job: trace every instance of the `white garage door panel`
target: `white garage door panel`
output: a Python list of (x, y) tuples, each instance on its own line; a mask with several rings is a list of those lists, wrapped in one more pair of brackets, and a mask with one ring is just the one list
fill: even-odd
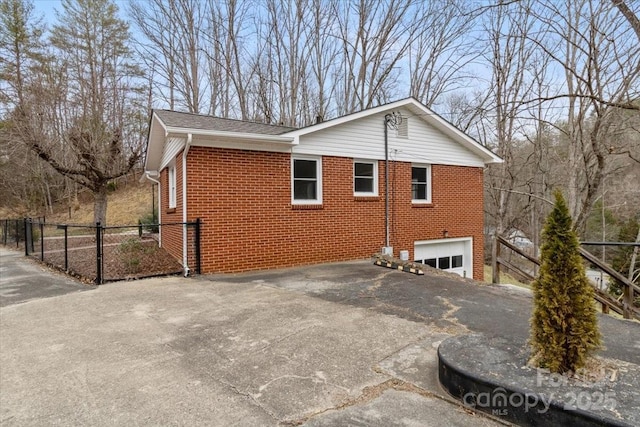
[(435, 257), (446, 254), (450, 254), (454, 252), (458, 252), (463, 253), (464, 251), (465, 242), (448, 242), (446, 243), (420, 244), (416, 245), (416, 255), (426, 258)]
[(461, 238), (459, 239), (452, 239), (414, 242), (414, 260), (431, 266), (437, 268), (456, 273), (464, 277), (473, 277), (472, 264), (472, 238)]

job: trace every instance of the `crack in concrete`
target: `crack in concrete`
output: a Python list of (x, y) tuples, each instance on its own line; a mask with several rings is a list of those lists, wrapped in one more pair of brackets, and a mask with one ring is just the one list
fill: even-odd
[[(398, 349), (393, 350), (388, 354), (380, 359), (380, 362), (373, 367), (372, 370), (377, 373), (383, 373), (375, 370), (379, 368), (379, 363), (390, 358), (395, 355), (400, 353), (406, 349), (416, 345), (422, 342), (433, 335), (428, 333), (408, 342), (407, 344), (402, 347)], [(386, 375), (392, 376), (391, 375), (384, 373)]]
[(380, 301), (380, 300), (375, 297), (373, 297), (377, 302), (377, 308), (387, 309), (391, 314), (398, 315), (398, 313), (402, 313), (408, 317), (403, 317), (407, 320), (416, 321), (415, 319), (422, 322), (429, 323), (433, 322), (433, 319), (416, 312), (412, 309)]
[(314, 323), (295, 331), (291, 333), (281, 337), (267, 344), (256, 351), (257, 352), (262, 352), (272, 346), (278, 344), (287, 339), (306, 331), (315, 327), (319, 325), (315, 323)]
[[(440, 300), (447, 309), (447, 310), (442, 316), (442, 320), (449, 322), (454, 325), (454, 330), (457, 329), (457, 333), (452, 333), (455, 335), (471, 332), (466, 325), (460, 323), (458, 319), (453, 315), (462, 307), (454, 305), (449, 299), (442, 296), (436, 296), (436, 298)], [(447, 331), (448, 334), (452, 332)], [(446, 328), (441, 328), (444, 330)]]
[[(457, 335), (471, 332), (468, 328), (459, 322), (457, 318), (452, 315), (462, 307), (453, 305), (447, 298), (440, 296), (435, 297), (441, 300), (447, 309), (440, 319), (435, 319), (419, 313), (412, 309), (380, 300), (375, 294), (375, 291), (379, 289), (383, 284), (384, 279), (396, 271), (390, 270), (377, 275), (373, 280), (373, 284), (358, 295), (361, 298), (372, 298), (376, 303), (376, 308), (385, 310), (411, 321), (420, 321), (428, 324), (433, 331), (439, 333), (444, 333), (452, 335)], [(451, 323), (453, 327), (442, 327), (435, 322), (443, 321)], [(458, 274), (453, 275), (459, 278)]]
[(393, 269), (389, 271), (385, 271), (379, 274), (373, 278), (373, 284), (367, 287), (360, 296), (361, 297), (378, 299), (375, 295), (375, 293), (383, 284), (383, 280), (391, 274), (395, 272)]
[(258, 390), (260, 393), (269, 387), (273, 383), (285, 379), (290, 379), (309, 380), (317, 384), (322, 384), (340, 389), (348, 393), (349, 389), (345, 387), (337, 385), (338, 384), (329, 383), (323, 373), (317, 371), (315, 376), (304, 376), (288, 374), (277, 377), (260, 386)]
[(403, 314), (409, 318), (408, 320), (419, 321), (427, 323), (432, 323), (433, 319), (416, 312), (412, 309), (380, 300), (375, 293), (383, 284), (383, 280), (390, 275), (395, 273), (395, 270), (388, 270), (376, 276), (373, 280), (373, 284), (365, 289), (365, 290), (358, 295), (359, 298), (372, 298), (376, 303), (376, 308), (384, 310), (387, 310), (396, 315), (399, 313)]
[(274, 413), (258, 401), (256, 397), (252, 393), (248, 392), (241, 391), (238, 387), (233, 384), (223, 380), (219, 378), (214, 378), (214, 380), (227, 387), (233, 392), (238, 395), (247, 398), (253, 405), (257, 407), (269, 416), (276, 422), (281, 422), (275, 413)]
[(413, 393), (425, 397), (438, 399), (454, 405), (459, 409), (471, 415), (484, 417), (484, 414), (479, 414), (463, 405), (459, 402), (441, 395), (427, 391), (411, 383), (396, 378), (392, 378), (381, 383), (371, 386), (365, 387), (362, 391), (360, 395), (353, 398), (347, 399), (338, 405), (308, 414), (294, 420), (284, 420), (279, 425), (290, 427), (302, 425), (313, 418), (328, 412), (342, 410), (352, 406), (365, 404), (381, 396), (385, 391), (390, 390)]
[[(208, 375), (212, 380), (223, 385), (229, 389), (234, 393), (240, 396), (247, 398), (251, 404), (257, 407), (265, 413), (275, 421), (278, 422), (280, 421), (277, 415), (271, 411), (257, 400), (257, 398), (251, 393), (242, 391), (235, 385), (222, 379)], [(183, 357), (186, 355), (174, 347), (171, 342), (166, 342), (161, 344), (163, 347), (167, 347), (180, 356), (177, 357)], [(152, 315), (146, 314), (146, 317), (156, 322), (163, 327), (167, 325)], [(233, 361), (225, 356), (214, 352), (219, 357), (228, 361)], [(175, 328), (180, 330), (180, 327)]]

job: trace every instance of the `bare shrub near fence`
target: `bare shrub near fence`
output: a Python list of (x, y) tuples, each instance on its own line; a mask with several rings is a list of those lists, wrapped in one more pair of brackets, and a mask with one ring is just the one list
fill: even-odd
[(138, 227), (109, 227), (104, 229), (102, 237), (103, 249), (103, 276), (105, 281), (147, 277), (157, 275), (181, 273), (182, 269), (181, 264), (158, 245), (158, 235), (154, 233), (149, 233)]

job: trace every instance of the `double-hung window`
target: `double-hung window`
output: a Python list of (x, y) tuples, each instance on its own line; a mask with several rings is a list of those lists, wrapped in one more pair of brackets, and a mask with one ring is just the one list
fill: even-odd
[(169, 208), (176, 208), (176, 169), (174, 164), (168, 167), (168, 190), (169, 195), (168, 200), (169, 204)]
[(412, 165), (412, 203), (431, 203), (431, 169), (430, 165)]
[(321, 158), (317, 157), (303, 157), (292, 157), (292, 204), (322, 204), (322, 172)]
[(378, 176), (377, 167), (377, 161), (354, 160), (354, 196), (378, 196), (377, 174)]

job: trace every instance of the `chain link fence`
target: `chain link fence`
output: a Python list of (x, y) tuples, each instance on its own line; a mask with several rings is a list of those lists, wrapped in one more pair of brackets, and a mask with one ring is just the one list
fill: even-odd
[(1, 240), (2, 244), (6, 246), (15, 245), (16, 249), (20, 247), (20, 240), (24, 238), (24, 223), (22, 219), (2, 219), (0, 223)]
[[(27, 219), (23, 218), (14, 219), (0, 219), (0, 242), (5, 246), (15, 246), (15, 249), (24, 248), (25, 236), (25, 226)], [(38, 218), (35, 220), (44, 222), (44, 218)]]
[(185, 269), (182, 265), (184, 261), (175, 251), (168, 251), (160, 245), (160, 232), (178, 235), (186, 237), (186, 259), (189, 272), (200, 274), (200, 220), (186, 223), (148, 224), (117, 226), (55, 224), (47, 223), (42, 219), (28, 219), (2, 220), (2, 243), (8, 246), (15, 244), (17, 248), (24, 248), (25, 254), (62, 270), (83, 280), (99, 284), (109, 281), (132, 279), (182, 273)]

